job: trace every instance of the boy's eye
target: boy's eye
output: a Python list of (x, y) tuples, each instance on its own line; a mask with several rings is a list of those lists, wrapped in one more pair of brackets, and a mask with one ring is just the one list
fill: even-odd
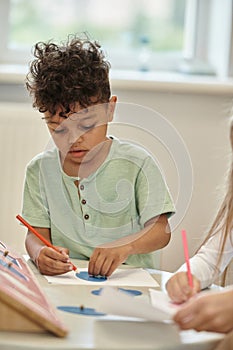
[(60, 134), (65, 133), (66, 129), (62, 128), (56, 128), (58, 129), (53, 129), (53, 132), (56, 134)]
[(85, 131), (87, 131), (93, 129), (96, 125), (97, 124), (92, 124), (90, 125), (81, 125), (80, 128), (81, 129)]

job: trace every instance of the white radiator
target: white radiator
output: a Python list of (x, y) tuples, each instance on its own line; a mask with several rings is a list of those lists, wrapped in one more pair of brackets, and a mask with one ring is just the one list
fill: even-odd
[(0, 239), (12, 248), (20, 252), (24, 252), (24, 242), (26, 229), (20, 226), (18, 220), (14, 217), (21, 212), (22, 194), (24, 180), (24, 176), (26, 164), (30, 161), (33, 156), (44, 150), (49, 140), (49, 135), (44, 122), (41, 118), (41, 114), (33, 109), (30, 104), (12, 103), (14, 104), (4, 103), (0, 103), (0, 160), (1, 164), (0, 173)]

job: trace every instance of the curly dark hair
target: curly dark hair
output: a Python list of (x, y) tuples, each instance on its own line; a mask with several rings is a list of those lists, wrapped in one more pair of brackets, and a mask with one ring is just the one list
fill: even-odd
[(75, 36), (69, 36), (66, 43), (58, 45), (50, 41), (46, 43), (42, 42), (35, 43), (34, 54), (36, 58), (30, 65), (30, 70), (26, 78), (26, 87), (33, 99), (33, 106), (43, 113), (47, 111), (54, 115), (58, 107), (61, 106), (67, 114), (76, 101), (84, 108), (93, 104), (93, 96), (97, 102), (104, 103), (109, 101), (111, 93), (110, 89), (109, 76), (110, 63), (106, 60), (100, 45), (95, 41), (90, 41), (87, 37), (84, 39), (79, 38)]

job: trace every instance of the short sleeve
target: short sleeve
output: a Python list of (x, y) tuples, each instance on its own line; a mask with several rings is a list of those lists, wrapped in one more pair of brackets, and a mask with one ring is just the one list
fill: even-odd
[(154, 217), (162, 214), (166, 214), (170, 217), (175, 211), (174, 204), (165, 180), (162, 175), (160, 170), (153, 159), (152, 157), (147, 157), (144, 162), (142, 167), (139, 172), (136, 183), (136, 199), (140, 222), (143, 225), (149, 220)]
[(48, 206), (44, 189), (43, 181), (40, 173), (38, 164), (34, 164), (27, 167), (23, 195), (23, 203), (22, 216), (33, 226), (50, 228), (50, 220)]

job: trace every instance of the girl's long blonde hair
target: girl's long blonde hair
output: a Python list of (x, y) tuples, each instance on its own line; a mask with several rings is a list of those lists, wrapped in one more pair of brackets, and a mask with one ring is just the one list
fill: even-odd
[(230, 121), (230, 131), (231, 153), (230, 161), (226, 184), (225, 193), (224, 197), (216, 216), (214, 221), (202, 245), (212, 236), (216, 234), (221, 231), (222, 232), (221, 243), (219, 249), (219, 253), (218, 258), (216, 264), (216, 270), (220, 263), (226, 242), (226, 240), (230, 234), (231, 244), (233, 245), (231, 233), (233, 226), (233, 116)]

